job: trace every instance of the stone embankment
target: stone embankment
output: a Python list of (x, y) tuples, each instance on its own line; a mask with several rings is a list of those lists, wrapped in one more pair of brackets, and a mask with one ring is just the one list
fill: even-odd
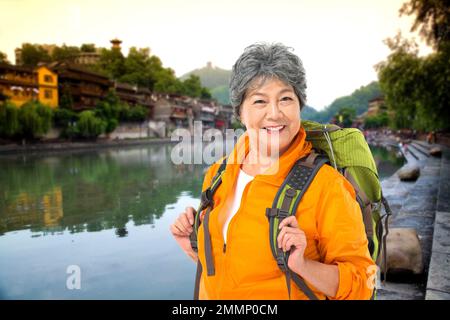
[[(420, 245), (422, 270), (421, 274), (407, 273), (388, 273), (386, 281), (382, 283), (378, 293), (378, 299), (395, 299), (410, 300), (433, 299), (450, 299), (450, 151), (446, 146), (431, 145), (422, 141), (414, 140), (407, 144), (399, 144), (400, 148), (407, 160), (406, 166), (415, 166), (420, 168), (420, 175), (416, 181), (401, 181), (397, 173), (382, 182), (383, 192), (390, 204), (393, 214), (389, 222), (389, 228), (412, 229), (417, 233)], [(429, 151), (435, 147), (440, 148), (442, 152), (441, 157), (430, 156)], [(394, 145), (400, 143), (394, 139), (384, 139), (382, 143), (388, 145)]]

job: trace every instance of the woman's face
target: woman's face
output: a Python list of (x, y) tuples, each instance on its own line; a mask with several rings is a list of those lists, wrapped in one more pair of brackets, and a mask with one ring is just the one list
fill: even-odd
[(258, 86), (254, 86), (246, 91), (245, 97), (242, 103), (240, 112), (241, 120), (249, 132), (249, 137), (257, 140), (259, 148), (263, 147), (267, 150), (275, 150), (281, 155), (289, 146), (300, 129), (300, 102), (292, 86), (285, 83), (276, 78), (269, 78), (261, 84), (257, 81)]

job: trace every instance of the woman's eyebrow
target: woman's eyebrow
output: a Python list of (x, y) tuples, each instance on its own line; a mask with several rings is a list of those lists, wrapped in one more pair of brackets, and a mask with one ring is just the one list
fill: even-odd
[[(280, 95), (287, 92), (292, 93), (294, 93), (293, 89), (289, 88), (285, 88), (278, 92), (278, 95)], [(267, 97), (267, 94), (260, 92), (259, 92), (255, 91), (257, 92), (252, 92), (247, 96), (251, 97), (257, 95), (263, 96)]]

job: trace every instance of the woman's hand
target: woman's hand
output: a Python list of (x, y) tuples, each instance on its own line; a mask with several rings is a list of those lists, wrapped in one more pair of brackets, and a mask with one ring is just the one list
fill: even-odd
[(290, 250), (290, 253), (288, 261), (288, 267), (295, 273), (299, 274), (301, 269), (304, 264), (304, 254), (307, 244), (306, 236), (304, 232), (300, 229), (297, 221), (295, 216), (289, 216), (282, 221), (279, 225), (280, 232), (277, 238), (278, 248), (282, 249), (285, 252)]
[(196, 210), (192, 207), (186, 207), (184, 213), (183, 211), (171, 226), (170, 225), (170, 230), (175, 239), (178, 243), (184, 252), (196, 262), (198, 258), (197, 253), (193, 251), (191, 245), (190, 240), (190, 236), (193, 231), (194, 217)]

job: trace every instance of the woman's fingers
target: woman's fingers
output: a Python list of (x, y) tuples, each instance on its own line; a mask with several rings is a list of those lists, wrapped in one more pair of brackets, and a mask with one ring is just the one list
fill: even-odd
[(284, 219), (283, 219), (279, 225), (279, 229), (283, 228), (284, 226), (299, 227), (297, 220), (295, 216), (290, 216)]
[(189, 220), (187, 213), (183, 213), (179, 216), (179, 220), (183, 226), (186, 231), (190, 233), (193, 231), (192, 225)]
[(281, 245), (283, 241), (284, 236), (288, 234), (296, 234), (300, 235), (304, 232), (302, 230), (298, 228), (284, 226), (280, 231), (277, 237), (278, 247), (281, 248), (283, 247)]
[(192, 207), (187, 207), (186, 206), (185, 211), (187, 215), (188, 220), (191, 226), (192, 225), (194, 224), (194, 216), (196, 212), (196, 210)]
[(189, 231), (183, 223), (182, 220), (181, 215), (174, 223), (175, 226), (185, 235), (189, 235), (190, 233)]
[(193, 229), (195, 210), (193, 207), (186, 207), (184, 212), (182, 212), (170, 227), (171, 233), (175, 235), (181, 237), (188, 236), (194, 231)]
[(170, 226), (170, 231), (171, 231), (173, 235), (181, 237), (185, 236), (185, 233), (178, 228), (175, 224), (175, 223)]

